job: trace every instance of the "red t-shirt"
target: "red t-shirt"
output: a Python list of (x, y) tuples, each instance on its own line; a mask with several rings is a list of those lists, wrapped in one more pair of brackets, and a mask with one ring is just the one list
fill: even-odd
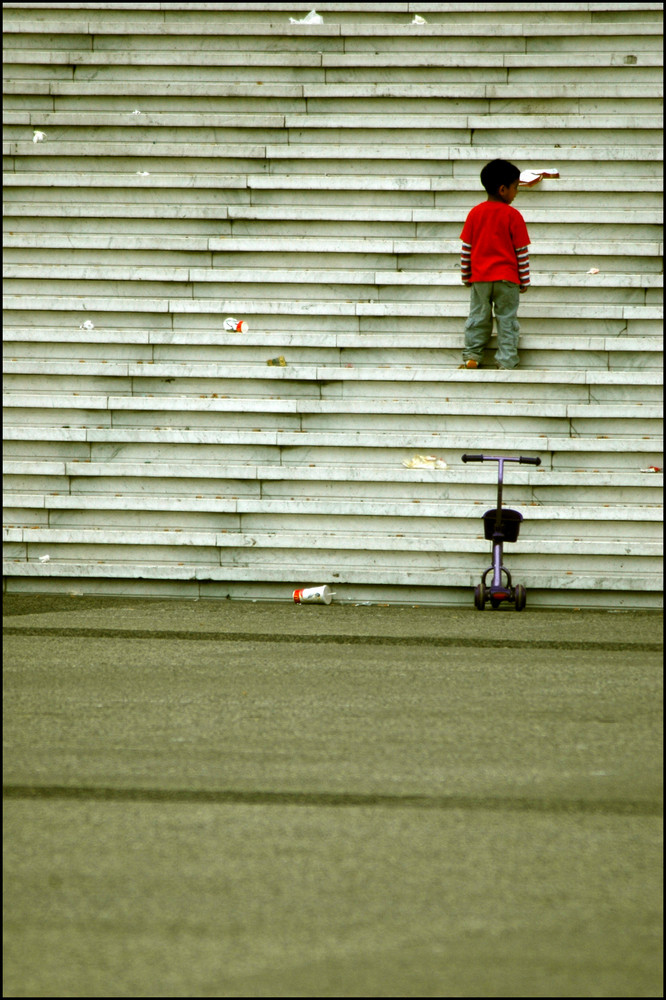
[(486, 201), (477, 205), (469, 212), (460, 239), (471, 248), (471, 282), (492, 282), (504, 280), (520, 284), (516, 250), (529, 245), (530, 241), (526, 225), (520, 212), (505, 202)]

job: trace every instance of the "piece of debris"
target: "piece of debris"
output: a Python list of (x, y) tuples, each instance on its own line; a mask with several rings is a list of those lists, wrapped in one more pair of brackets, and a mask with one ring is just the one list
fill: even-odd
[(298, 19), (290, 18), (290, 23), (297, 24), (323, 24), (323, 17), (316, 12), (316, 10), (311, 10), (303, 19)]
[(39, 561), (45, 563), (49, 561), (50, 561), (50, 556), (49, 554), (39, 557)]
[(640, 471), (642, 472), (649, 473), (658, 473), (663, 471), (662, 468), (654, 466), (649, 466), (649, 467), (641, 469)]
[(415, 15), (413, 21), (410, 23), (415, 24), (426, 24), (427, 22), (424, 18), (418, 15)]
[(38, 130), (33, 130), (33, 143), (37, 143), (45, 140), (46, 136), (46, 133)]
[(526, 186), (531, 187), (538, 183), (544, 178), (559, 178), (559, 171), (554, 168), (546, 168), (548, 169), (530, 170), (525, 170), (520, 173), (519, 186)]
[(140, 115), (142, 112), (140, 110), (136, 109), (132, 111), (132, 115)]
[(404, 467), (412, 469), (417, 468), (428, 468), (445, 469), (448, 467), (446, 462), (442, 459), (431, 455), (417, 455), (410, 459), (404, 460), (402, 464)]
[(587, 273), (591, 275), (595, 275), (601, 272), (599, 268), (590, 268)]
[(84, 329), (89, 331), (95, 329), (94, 325), (91, 320), (87, 320), (79, 326), (80, 329)]
[(148, 171), (136, 171), (137, 175), (142, 176), (148, 176), (150, 175)]
[(223, 325), (224, 330), (230, 332), (239, 332), (244, 333), (248, 332), (249, 326), (247, 322), (242, 320), (239, 320), (229, 317), (224, 320)]
[(267, 362), (267, 366), (282, 366), (282, 367), (286, 366), (286, 361), (284, 356), (277, 356), (279, 357), (268, 359)]
[(329, 606), (335, 593), (331, 589), (329, 585), (323, 585), (313, 588), (302, 588), (294, 590), (293, 595), (294, 602), (299, 604), (308, 603), (323, 603)]

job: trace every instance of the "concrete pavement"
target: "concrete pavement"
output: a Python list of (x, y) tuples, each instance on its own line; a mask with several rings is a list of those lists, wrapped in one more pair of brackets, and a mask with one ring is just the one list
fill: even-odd
[(5, 996), (661, 996), (661, 906), (661, 615), (649, 612), (487, 612), (432, 608), (53, 597), (17, 595), (4, 598)]

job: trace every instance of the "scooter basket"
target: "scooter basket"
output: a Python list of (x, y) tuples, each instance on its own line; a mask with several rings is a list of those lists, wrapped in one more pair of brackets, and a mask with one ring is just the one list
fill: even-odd
[[(518, 537), (520, 527), (520, 523), (523, 519), (523, 515), (516, 510), (505, 508), (500, 509), (500, 520), (499, 529), (503, 536), (503, 540), (507, 542), (515, 542)], [(493, 509), (485, 512), (483, 516), (484, 526), (484, 535), (486, 540), (492, 540), (494, 534), (497, 529), (497, 509)]]

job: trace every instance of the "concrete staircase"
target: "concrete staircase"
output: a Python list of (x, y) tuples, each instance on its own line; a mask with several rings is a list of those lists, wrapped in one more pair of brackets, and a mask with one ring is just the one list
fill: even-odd
[[(657, 607), (661, 605), (662, 474), (661, 429), (662, 274), (661, 3), (444, 4), (320, 3), (321, 25), (291, 24), (312, 9), (308, 3), (5, 4), (4, 8), (5, 296), (5, 587), (14, 591), (290, 599), (294, 587), (328, 581), (340, 600), (472, 605), (471, 590), (490, 561), (480, 515), (496, 501), (496, 464), (464, 466), (463, 452), (541, 456), (541, 468), (507, 465), (504, 501), (526, 515), (519, 540), (505, 552), (514, 581), (526, 584), (529, 606)], [(458, 371), (469, 292), (459, 283), (459, 233), (468, 210), (484, 197), (478, 177), (482, 164), (500, 155), (526, 169), (556, 167), (561, 177), (521, 190), (516, 202), (531, 231), (532, 290), (521, 299), (521, 368), (513, 372)], [(442, 457), (446, 469), (404, 467), (417, 453)], [(224, 332), (227, 315), (248, 321), (249, 333)]]

